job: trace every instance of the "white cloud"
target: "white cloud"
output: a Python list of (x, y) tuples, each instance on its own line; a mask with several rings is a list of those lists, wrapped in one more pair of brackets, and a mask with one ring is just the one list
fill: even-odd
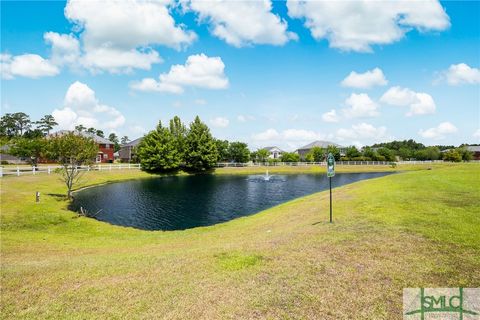
[(406, 114), (407, 116), (418, 115), (431, 114), (435, 113), (436, 107), (435, 103), (433, 99), (429, 94), (416, 92), (410, 89), (406, 88), (402, 88), (397, 86), (391, 88), (384, 93), (380, 100), (381, 102), (396, 106), (409, 107), (410, 109)]
[(256, 118), (250, 115), (238, 115), (237, 117), (237, 121), (242, 122), (252, 121)]
[(59, 129), (73, 130), (76, 125), (83, 125), (86, 127), (94, 127), (98, 129), (112, 130), (121, 126), (125, 123), (125, 117), (115, 108), (107, 105), (101, 104), (96, 97), (95, 92), (85, 84), (78, 81), (69, 86), (64, 99), (64, 107), (61, 109), (55, 109), (52, 113), (59, 125)]
[(46, 43), (51, 45), (52, 49), (52, 55), (50, 59), (53, 64), (61, 66), (65, 64), (71, 64), (76, 63), (80, 55), (80, 44), (77, 38), (70, 34), (61, 34), (54, 32), (45, 32), (44, 35), (44, 39)]
[(240, 47), (251, 44), (263, 44), (282, 45), (292, 39), (297, 39), (298, 37), (295, 33), (287, 31), (288, 26), (286, 21), (271, 12), (272, 5), (270, 0), (252, 1), (235, 1), (223, 0), (215, 1), (191, 0), (183, 2), (184, 7), (188, 10), (194, 11), (198, 13), (200, 22), (208, 22), (211, 26), (211, 33), (217, 37), (236, 47)]
[(229, 121), (227, 118), (223, 117), (216, 117), (212, 119), (211, 118), (210, 122), (212, 126), (220, 128), (224, 128), (228, 126), (229, 125)]
[(152, 91), (167, 92), (177, 94), (183, 93), (185, 87), (187, 86), (210, 89), (224, 89), (228, 87), (228, 79), (224, 73), (225, 65), (220, 57), (208, 57), (203, 54), (189, 56), (185, 65), (173, 65), (168, 73), (164, 73), (159, 76), (159, 82), (152, 78), (147, 78), (143, 79), (139, 82), (135, 82), (130, 85), (132, 89), (143, 91)]
[(343, 128), (338, 129), (336, 133), (337, 139), (341, 140), (350, 139), (369, 139), (374, 141), (378, 141), (385, 138), (387, 130), (385, 126), (378, 127), (374, 127), (373, 125), (365, 123), (359, 123), (361, 124), (352, 125), (352, 127), (347, 129)]
[(364, 73), (359, 73), (352, 71), (341, 83), (342, 86), (346, 87), (361, 88), (365, 89), (370, 88), (374, 86), (385, 86), (388, 82), (385, 77), (382, 70), (378, 68), (375, 68), (371, 70)]
[(332, 123), (337, 122), (339, 121), (339, 117), (337, 114), (335, 109), (333, 109), (323, 114), (322, 115), (322, 120), (326, 122), (330, 122)]
[(449, 18), (439, 2), (435, 0), (415, 1), (371, 1), (367, 0), (349, 1), (319, 1), (287, 0), (288, 16), (294, 18), (305, 19), (305, 26), (310, 29), (312, 35), (316, 40), (327, 39), (331, 47), (349, 51), (370, 52), (372, 45), (389, 44), (400, 40), (410, 30), (414, 28), (422, 32), (433, 30), (438, 31), (447, 29), (450, 25)]
[(32, 78), (37, 78), (57, 75), (60, 71), (58, 67), (49, 61), (36, 54), (26, 54), (14, 56), (7, 54), (1, 54), (0, 59), (0, 64), (1, 74), (3, 79), (12, 79), (18, 76)]
[(425, 138), (434, 139), (441, 139), (445, 138), (446, 135), (454, 133), (458, 131), (458, 130), (452, 123), (448, 122), (442, 122), (436, 127), (430, 128), (425, 130), (421, 130), (419, 131), (419, 135)]
[(81, 64), (86, 68), (95, 73), (101, 70), (106, 70), (112, 73), (128, 73), (135, 69), (149, 70), (152, 64), (163, 62), (159, 55), (155, 50), (148, 49), (142, 50), (130, 49), (132, 50), (121, 50), (110, 48), (105, 48), (101, 47), (88, 50), (81, 58)]
[(480, 84), (480, 69), (472, 67), (464, 63), (457, 64), (452, 64), (447, 71), (443, 71), (443, 76), (446, 80), (449, 85), (473, 84)]
[(265, 131), (255, 134), (252, 135), (252, 139), (256, 141), (267, 141), (277, 139), (280, 137), (280, 133), (276, 130), (271, 128)]
[(372, 100), (368, 95), (364, 93), (358, 94), (352, 93), (350, 97), (345, 100), (345, 104), (349, 107), (342, 109), (342, 110), (346, 117), (351, 118), (374, 117), (379, 115), (378, 108), (379, 110), (379, 105)]
[(176, 4), (172, 1), (153, 1), (149, 0), (143, 1), (138, 0), (124, 1), (119, 0), (93, 1), (69, 0), (64, 10), (66, 18), (76, 24), (76, 29), (81, 31), (81, 37), (85, 54), (82, 58), (82, 65), (94, 72), (105, 70), (114, 73), (129, 72), (133, 69), (150, 69), (152, 64), (162, 62), (157, 52), (149, 47), (153, 45), (163, 45), (177, 49), (184, 47), (192, 43), (196, 38), (196, 33), (187, 30), (182, 26), (176, 24), (168, 9)]

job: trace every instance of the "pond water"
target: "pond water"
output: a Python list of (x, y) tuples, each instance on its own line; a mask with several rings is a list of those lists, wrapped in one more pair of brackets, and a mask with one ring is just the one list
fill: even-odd
[[(86, 189), (76, 193), (70, 209), (79, 212), (81, 207), (97, 219), (117, 225), (126, 226), (148, 230), (176, 230), (216, 224), (239, 217), (253, 214), (265, 209), (293, 199), (320, 191), (328, 189), (328, 179), (325, 175), (315, 174), (303, 174), (299, 175), (271, 175), (267, 182), (263, 176), (257, 175), (246, 176), (236, 175), (198, 175), (163, 177), (115, 183)], [(332, 180), (332, 188), (361, 180), (383, 176), (390, 173), (346, 173), (336, 175)]]

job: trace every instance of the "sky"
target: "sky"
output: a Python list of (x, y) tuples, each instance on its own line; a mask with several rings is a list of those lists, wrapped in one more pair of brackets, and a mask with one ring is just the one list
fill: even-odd
[(1, 1), (1, 113), (26, 112), (34, 120), (51, 113), (60, 125), (56, 129), (72, 129), (79, 124), (135, 139), (176, 115), (188, 124), (197, 115), (207, 123), (216, 138), (247, 142), (251, 149), (274, 145), (290, 151), (316, 140), (328, 140), (339, 144), (360, 146), (394, 140), (413, 139), (428, 145), (455, 145), (480, 142), (480, 1), (292, 1), (204, 1), (194, 0), (168, 1), (81, 1)]

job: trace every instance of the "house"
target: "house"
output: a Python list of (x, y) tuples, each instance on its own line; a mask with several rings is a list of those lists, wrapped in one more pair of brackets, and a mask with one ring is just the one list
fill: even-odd
[(0, 163), (3, 164), (24, 164), (28, 163), (27, 159), (23, 158), (21, 158), (8, 154), (9, 145), (4, 145), (0, 147)]
[[(74, 133), (88, 138), (92, 138), (99, 148), (99, 150), (95, 159), (95, 163), (113, 163), (114, 159), (114, 143), (105, 138), (99, 136), (95, 134), (83, 131), (79, 132), (80, 131), (74, 131)], [(52, 134), (49, 136), (62, 135), (66, 134), (72, 131), (66, 130), (61, 130)]]
[(122, 145), (118, 153), (119, 153), (119, 157), (122, 162), (127, 162), (129, 163), (136, 160), (135, 157), (135, 149), (138, 145), (143, 139), (143, 137), (142, 137)]
[(480, 145), (478, 146), (466, 146), (467, 150), (473, 153), (473, 160), (480, 160)]
[(265, 150), (269, 152), (269, 154), (268, 158), (271, 159), (279, 159), (281, 156), (285, 151), (284, 151), (279, 148), (275, 146), (271, 146), (273, 147), (266, 147), (261, 149), (261, 150)]
[(301, 160), (305, 160), (305, 156), (309, 153), (312, 148), (317, 147), (324, 149), (328, 148), (330, 146), (334, 146), (338, 148), (342, 156), (345, 155), (346, 151), (346, 147), (337, 144), (329, 141), (315, 141), (302, 147), (296, 150), (295, 152), (300, 155)]

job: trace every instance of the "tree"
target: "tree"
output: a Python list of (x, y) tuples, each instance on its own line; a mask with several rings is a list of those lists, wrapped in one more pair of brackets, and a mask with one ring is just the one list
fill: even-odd
[(97, 130), (95, 128), (91, 127), (87, 129), (86, 132), (92, 134), (96, 134)]
[(415, 159), (420, 160), (436, 160), (440, 159), (441, 155), (440, 151), (438, 147), (429, 147), (422, 149), (415, 152)]
[(335, 161), (339, 161), (341, 156), (340, 155), (340, 151), (336, 146), (330, 145), (327, 147), (326, 154), (327, 156), (331, 152), (335, 159)]
[(300, 157), (299, 154), (295, 153), (284, 152), (281, 156), (281, 161), (284, 162), (298, 162), (300, 161)]
[(461, 156), (463, 161), (469, 161), (473, 159), (473, 152), (469, 151), (466, 147), (461, 147), (457, 149), (457, 150)]
[(8, 153), (14, 156), (22, 158), (27, 158), (32, 165), (32, 166), (37, 167), (38, 161), (41, 156), (44, 155), (46, 144), (46, 140), (43, 136), (31, 138), (21, 137), (15, 138), (9, 148)]
[(75, 131), (82, 132), (86, 130), (86, 127), (81, 124), (76, 126), (75, 127)]
[(174, 139), (177, 151), (179, 152), (180, 156), (183, 160), (184, 156), (185, 148), (185, 142), (187, 131), (186, 126), (183, 124), (178, 116), (175, 116), (174, 118), (170, 120), (169, 127), (170, 132), (172, 135)]
[(4, 135), (8, 136), (10, 138), (18, 136), (22, 136), (24, 132), (29, 130), (31, 126), (31, 122), (29, 116), (23, 112), (13, 113), (14, 114), (9, 113), (5, 114), (0, 120), (0, 132)]
[(245, 163), (249, 161), (250, 156), (250, 152), (246, 143), (240, 142), (232, 142), (229, 144), (228, 151), (228, 155), (230, 160), (238, 163)]
[(462, 160), (462, 155), (455, 149), (450, 149), (443, 154), (443, 160), (448, 161), (457, 162), (461, 162)]
[(101, 130), (96, 130), (95, 133), (97, 136), (104, 138), (104, 132)]
[(114, 133), (110, 133), (108, 137), (108, 140), (114, 143), (114, 152), (116, 152), (121, 149), (120, 148), (118, 136)]
[(346, 149), (346, 156), (351, 160), (355, 158), (360, 157), (361, 155), (360, 151), (354, 146), (351, 146)]
[(29, 130), (24, 133), (23, 136), (25, 138), (31, 139), (36, 138), (44, 137), (44, 132), (38, 129), (33, 129), (35, 130)]
[(58, 123), (57, 123), (52, 115), (46, 115), (38, 121), (35, 122), (36, 126), (37, 124), (37, 129), (38, 129), (44, 133), (46, 135), (48, 135), (53, 128), (54, 127), (58, 125)]
[(268, 159), (270, 155), (270, 152), (266, 149), (259, 149), (256, 153), (256, 159), (260, 162), (266, 162)]
[(229, 141), (227, 140), (225, 140), (215, 139), (215, 143), (217, 148), (218, 156), (218, 162), (224, 162), (229, 161), (228, 154)]
[(17, 112), (19, 113), (15, 113), (12, 115), (14, 120), (16, 124), (17, 131), (17, 135), (18, 135), (22, 136), (25, 131), (29, 130), (31, 126), (31, 122), (30, 117), (26, 114), (22, 112)]
[(185, 166), (187, 170), (196, 171), (204, 171), (214, 167), (218, 158), (218, 153), (215, 142), (210, 133), (208, 126), (203, 123), (197, 115), (194, 121), (190, 124), (189, 131), (186, 137), (185, 144)]
[(81, 172), (78, 167), (83, 165), (90, 164), (96, 156), (98, 152), (98, 146), (93, 139), (70, 132), (62, 135), (56, 135), (48, 139), (47, 152), (48, 158), (57, 162), (62, 166), (61, 172), (62, 174), (62, 179), (65, 183), (67, 187), (67, 196), (70, 200), (73, 186), (81, 178)]
[(322, 162), (325, 158), (325, 151), (323, 148), (316, 146), (312, 147), (309, 152), (304, 159), (309, 162)]
[(136, 154), (140, 160), (142, 170), (153, 172), (167, 172), (177, 170), (181, 164), (182, 158), (175, 141), (175, 138), (169, 129), (162, 126), (160, 121), (156, 129), (146, 135), (136, 149)]
[(394, 151), (384, 147), (380, 147), (377, 152), (379, 156), (383, 156), (384, 158), (384, 160), (379, 160), (377, 155), (377, 160), (380, 161), (395, 161), (395, 153)]
[(366, 161), (375, 160), (377, 156), (376, 152), (370, 147), (365, 147), (362, 152), (364, 157)]
[(17, 127), (16, 122), (12, 114), (10, 113), (6, 113), (5, 115), (1, 117), (0, 122), (0, 131), (2, 135), (2, 136), (6, 136), (9, 138), (11, 138), (17, 135)]
[(121, 143), (122, 145), (127, 143), (131, 140), (127, 137), (129, 136), (123, 136), (121, 139)]

